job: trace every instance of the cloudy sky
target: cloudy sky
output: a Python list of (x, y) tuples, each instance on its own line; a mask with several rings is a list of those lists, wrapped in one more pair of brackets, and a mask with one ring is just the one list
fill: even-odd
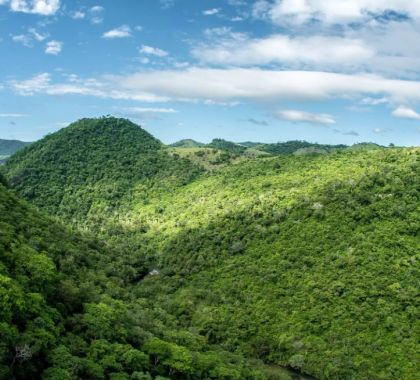
[(78, 0), (0, 0), (0, 138), (13, 138), (32, 141), (58, 129), (79, 118), (111, 114), (131, 118), (166, 143), (183, 138), (192, 138), (206, 142), (217, 136), (239, 142), (247, 140), (268, 142), (301, 139), (325, 143), (348, 143), (372, 141), (383, 144), (420, 145), (420, 0), (117, 0), (100, 1)]

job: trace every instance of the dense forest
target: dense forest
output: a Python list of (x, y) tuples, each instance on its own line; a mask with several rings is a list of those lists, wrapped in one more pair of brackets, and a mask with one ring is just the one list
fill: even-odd
[(420, 276), (419, 253), (419, 148), (386, 148), (365, 144), (351, 148), (293, 142), (274, 144), (237, 144), (218, 139), (203, 147), (192, 144), (167, 147), (135, 124), (121, 118), (82, 119), (18, 152), (7, 161), (0, 187), (0, 228), (1, 377), (7, 379), (291, 379), (293, 375), (280, 368), (287, 368), (322, 379), (418, 379), (420, 358), (419, 285)]

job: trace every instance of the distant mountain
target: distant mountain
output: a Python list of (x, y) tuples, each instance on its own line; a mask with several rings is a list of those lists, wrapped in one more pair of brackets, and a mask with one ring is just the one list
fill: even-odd
[(32, 143), (29, 142), (25, 142), (17, 140), (10, 140), (0, 139), (0, 160), (2, 156), (4, 158), (11, 155), (27, 146)]
[(241, 154), (245, 152), (247, 148), (248, 147), (232, 142), (223, 139), (217, 138), (218, 139), (213, 139), (211, 143), (207, 144), (207, 148), (208, 147), (225, 151), (230, 153), (237, 154)]
[(203, 143), (198, 142), (192, 139), (184, 139), (182, 140), (181, 140), (169, 145), (170, 147), (189, 148), (202, 147), (206, 145)]
[(291, 141), (284, 142), (265, 144), (261, 144), (257, 146), (254, 146), (254, 148), (274, 155), (293, 154), (297, 151), (302, 149), (309, 148), (316, 149), (319, 153), (322, 149), (322, 151), (328, 152), (347, 148), (347, 145), (333, 145), (312, 143), (305, 141), (293, 140)]
[(384, 147), (375, 143), (364, 142), (362, 143), (356, 143), (346, 149), (353, 150), (370, 150), (384, 148)]
[(263, 143), (247, 141), (246, 142), (242, 142), (238, 143), (238, 145), (245, 146), (249, 148), (253, 148), (260, 145), (264, 145)]

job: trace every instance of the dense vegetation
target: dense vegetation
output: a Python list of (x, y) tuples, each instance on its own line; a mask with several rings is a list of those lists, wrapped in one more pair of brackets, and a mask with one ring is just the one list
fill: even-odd
[[(148, 378), (134, 371), (175, 378), (241, 379), (246, 378), (289, 378), (274, 365), (288, 366), (321, 379), (416, 379), (419, 372), (419, 224), (419, 152), (418, 148), (366, 149), (333, 149), (326, 155), (301, 155), (258, 156), (251, 158), (218, 148), (197, 148), (184, 156), (176, 150), (169, 150), (136, 126), (123, 120), (110, 118), (81, 121), (16, 154), (6, 165), (6, 176), (20, 194), (75, 228), (82, 228), (104, 243), (104, 248), (97, 243), (79, 266), (75, 264), (62, 275), (65, 265), (57, 264), (57, 273), (71, 283), (82, 277), (93, 290), (84, 296), (71, 292), (78, 317), (65, 310), (63, 327), (59, 341), (66, 350), (42, 362), (48, 376), (59, 378), (61, 371), (68, 371), (60, 378), (94, 378), (91, 372), (74, 372), (80, 361), (90, 360), (99, 366), (96, 378)], [(143, 363), (141, 368), (134, 369), (122, 363), (121, 345), (136, 352), (131, 363)], [(228, 154), (230, 158), (219, 170), (212, 170), (211, 156)], [(17, 216), (5, 222), (11, 224), (29, 218)], [(47, 296), (48, 304), (54, 309), (55, 297)], [(48, 254), (48, 248), (42, 249), (55, 262), (57, 254)], [(7, 277), (13, 275), (6, 264)], [(263, 368), (258, 360), (269, 365)]]
[(194, 148), (206, 146), (204, 145), (206, 144), (198, 142), (192, 139), (182, 139), (184, 140), (180, 140), (172, 144), (170, 144), (171, 147), (186, 148)]
[(254, 148), (274, 155), (291, 154), (304, 150), (312, 149), (313, 152), (318, 153), (327, 153), (329, 152), (347, 148), (347, 145), (335, 145), (321, 144), (311, 143), (304, 141), (300, 141), (296, 140), (294, 141), (283, 142), (279, 143), (265, 144), (254, 146)]
[(133, 296), (128, 285), (124, 283), (115, 261), (119, 254), (93, 240), (81, 237), (78, 233), (68, 230), (19, 199), (0, 183), (0, 379), (36, 379), (41, 378), (51, 380), (82, 379), (135, 379), (144, 380), (173, 378), (244, 379), (265, 378), (261, 372), (248, 368), (253, 363), (245, 363), (242, 357), (209, 346), (204, 338), (196, 332), (182, 329), (173, 317), (154, 304), (153, 300)]
[(55, 215), (71, 216), (79, 219), (87, 216), (91, 211), (97, 210), (96, 215), (111, 213), (125, 197), (129, 197), (133, 187), (141, 184), (151, 192), (156, 186), (171, 187), (188, 183), (200, 173), (200, 169), (184, 159), (171, 157), (163, 148), (162, 143), (136, 125), (123, 119), (102, 118), (100, 119), (83, 119), (33, 144), (11, 157), (6, 164), (6, 169), (10, 183), (22, 196)]

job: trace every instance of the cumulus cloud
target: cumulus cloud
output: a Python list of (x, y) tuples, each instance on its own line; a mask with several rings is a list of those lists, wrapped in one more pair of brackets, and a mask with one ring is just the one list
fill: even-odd
[(131, 31), (130, 27), (126, 25), (123, 25), (119, 27), (105, 32), (102, 36), (102, 38), (108, 39), (125, 38), (131, 37)]
[(26, 34), (14, 35), (11, 36), (13, 42), (21, 43), (21, 44), (27, 47), (32, 47), (34, 41), (42, 42), (43, 41), (47, 38), (48, 38), (48, 34), (44, 33), (44, 34), (39, 32), (34, 28), (29, 28), (27, 33)]
[(22, 35), (12, 35), (11, 37), (14, 42), (20, 43), (25, 46), (28, 47), (32, 47), (32, 39), (30, 35), (20, 34)]
[(207, 99), (218, 101), (249, 99), (260, 100), (280, 99), (293, 100), (319, 100), (340, 97), (358, 97), (365, 94), (386, 95), (395, 99), (420, 99), (420, 82), (415, 81), (387, 79), (381, 76), (365, 75), (353, 75), (311, 71), (283, 71), (254, 69), (222, 69), (190, 68), (182, 71), (175, 70), (143, 72), (131, 75), (114, 77), (121, 87), (129, 91), (135, 91), (140, 90), (178, 99), (192, 98)]
[(97, 13), (103, 12), (104, 11), (104, 7), (98, 5), (94, 5), (96, 6), (92, 6), (90, 9), (90, 12)]
[(220, 8), (211, 8), (213, 9), (208, 9), (203, 11), (202, 14), (206, 16), (209, 16), (218, 14), (220, 12)]
[(100, 80), (93, 78), (80, 78), (76, 75), (67, 75), (67, 81), (53, 84), (51, 75), (48, 73), (41, 73), (29, 79), (20, 81), (14, 80), (9, 82), (9, 86), (18, 94), (24, 96), (32, 96), (38, 94), (45, 94), (54, 96), (61, 95), (75, 95), (92, 96), (102, 98), (125, 100), (131, 100), (147, 102), (164, 102), (169, 100), (167, 98), (150, 93), (144, 92), (140, 90), (133, 92), (120, 89), (112, 77), (105, 77)]
[(97, 5), (93, 6), (88, 10), (89, 14), (89, 20), (91, 24), (96, 25), (101, 24), (103, 21), (102, 13), (104, 12), (105, 8), (101, 6)]
[[(192, 52), (193, 56), (202, 62), (214, 64), (248, 66), (257, 65), (264, 65), (273, 63), (306, 64), (332, 64), (349, 65), (359, 62), (364, 63), (376, 53), (360, 39), (347, 38), (328, 36), (293, 37), (277, 34), (265, 38), (257, 39), (238, 38), (237, 34), (215, 44), (204, 45), (194, 48)], [(222, 36), (228, 34), (229, 28), (217, 28), (204, 31), (209, 36)]]
[(48, 42), (47, 43), (45, 47), (45, 53), (51, 55), (57, 55), (62, 51), (63, 43), (64, 42), (53, 40)]
[(157, 108), (137, 107), (125, 107), (127, 108), (123, 108), (123, 111), (133, 114), (137, 114), (154, 113), (177, 113), (176, 109), (170, 108)]
[(141, 54), (150, 55), (160, 57), (164, 57), (168, 56), (168, 52), (158, 48), (146, 45), (142, 45), (142, 46), (139, 51), (140, 51)]
[(20, 81), (12, 81), (11, 84), (14, 89), (21, 95), (26, 96), (33, 95), (41, 92), (47, 90), (50, 83), (50, 75), (47, 73), (43, 73), (26, 80)]
[(404, 106), (400, 106), (396, 108), (392, 113), (393, 116), (399, 118), (403, 118), (416, 120), (420, 120), (420, 114), (411, 108)]
[(391, 11), (398, 14), (416, 17), (420, 16), (419, 0), (343, 0), (339, 1), (335, 0), (275, 0), (274, 2), (263, 0), (259, 0), (254, 3), (253, 12), (254, 17), (270, 19), (273, 23), (282, 25), (288, 23), (301, 24), (306, 23), (313, 20), (317, 20), (326, 23), (333, 24), (359, 22), (365, 19), (373, 16), (384, 17)]
[(0, 4), (5, 4), (9, 3), (10, 10), (14, 12), (18, 12), (36, 14), (47, 16), (54, 15), (60, 8), (60, 0), (10, 0), (8, 1), (4, 1)]
[(281, 119), (294, 122), (302, 122), (316, 124), (328, 125), (335, 124), (335, 119), (331, 115), (325, 114), (318, 114), (306, 112), (298, 110), (280, 110), (275, 113), (276, 116)]
[(85, 18), (86, 17), (86, 13), (82, 11), (75, 11), (71, 13), (70, 14), (70, 15), (73, 19), (80, 20)]
[(48, 34), (46, 33), (42, 34), (44, 33), (39, 32), (34, 28), (29, 28), (29, 32), (33, 37), (34, 38), (38, 41), (44, 41), (47, 37), (48, 39)]
[(193, 67), (181, 70), (163, 70), (147, 71), (124, 75), (109, 75), (88, 80), (79, 78), (52, 83), (48, 74), (42, 74), (28, 80), (11, 82), (11, 85), (16, 91), (25, 95), (38, 93), (57, 94), (82, 94), (109, 98), (154, 101), (199, 101), (220, 104), (242, 101), (270, 102), (275, 101), (316, 101), (340, 98), (360, 100), (368, 95), (375, 97), (386, 97), (398, 103), (420, 100), (420, 81), (388, 79), (380, 76), (364, 75), (353, 75), (311, 71), (285, 71), (253, 69), (210, 69)]

